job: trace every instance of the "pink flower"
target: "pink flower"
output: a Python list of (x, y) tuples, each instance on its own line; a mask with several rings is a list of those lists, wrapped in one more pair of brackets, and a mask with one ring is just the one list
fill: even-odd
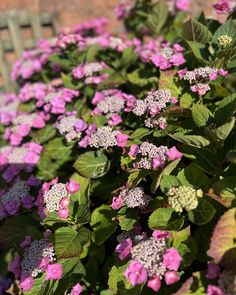
[(216, 80), (218, 76), (216, 72), (213, 72), (209, 74), (209, 79), (213, 81), (214, 80)]
[(123, 198), (120, 196), (116, 197), (113, 197), (111, 206), (113, 210), (117, 210), (121, 208), (123, 204)]
[(10, 136), (10, 144), (14, 146), (16, 146), (20, 144), (22, 140), (22, 136), (20, 134), (16, 133), (12, 133)]
[(153, 169), (162, 168), (163, 167), (165, 162), (159, 157), (155, 158), (152, 160), (152, 165)]
[(25, 291), (30, 291), (30, 290), (33, 286), (34, 285), (34, 281), (32, 277), (30, 276), (24, 279), (24, 280), (20, 282), (20, 287)]
[(21, 258), (18, 254), (17, 256), (15, 256), (11, 262), (8, 267), (8, 271), (12, 272), (15, 276), (17, 278), (19, 278), (21, 274)]
[(117, 146), (121, 147), (125, 147), (127, 144), (128, 139), (128, 135), (120, 133), (119, 132), (116, 136), (117, 144)]
[(176, 104), (178, 101), (179, 100), (175, 97), (173, 97), (171, 101), (171, 103)]
[(80, 186), (80, 184), (75, 181), (71, 178), (67, 184), (66, 185), (67, 192), (70, 194), (74, 194), (75, 193), (79, 190)]
[(27, 147), (30, 152), (33, 152), (37, 154), (40, 154), (43, 148), (41, 145), (34, 142), (28, 142), (30, 143), (26, 143), (25, 146), (26, 147)]
[(190, 0), (177, 0), (176, 3), (176, 8), (179, 10), (183, 11), (187, 11), (189, 10)]
[(166, 253), (163, 256), (163, 262), (165, 267), (171, 270), (177, 271), (180, 265), (182, 258), (179, 253), (176, 249), (172, 247), (172, 248), (167, 249)]
[(115, 252), (118, 253), (119, 253), (119, 259), (122, 260), (123, 260), (129, 256), (131, 252), (132, 246), (132, 240), (129, 238), (122, 240), (116, 247)]
[(81, 148), (86, 148), (88, 146), (89, 142), (90, 136), (87, 135), (78, 143)]
[(23, 241), (20, 243), (20, 247), (22, 248), (26, 248), (30, 245), (31, 241), (31, 236), (30, 235), (26, 235)]
[(105, 96), (102, 92), (96, 92), (96, 93), (91, 102), (93, 105), (96, 105), (100, 102), (104, 100)]
[(154, 277), (148, 280), (147, 285), (147, 286), (153, 290), (153, 291), (158, 292), (161, 286), (161, 281), (159, 277), (160, 276), (155, 275)]
[(47, 257), (43, 257), (40, 261), (38, 265), (38, 268), (42, 270), (46, 270), (48, 265), (49, 265), (50, 261), (50, 257), (48, 255)]
[(181, 152), (180, 153), (174, 145), (173, 147), (169, 149), (166, 153), (167, 157), (172, 161), (177, 160), (175, 159), (180, 159), (183, 155)]
[(71, 295), (80, 295), (83, 290), (83, 287), (78, 283), (72, 288), (71, 293)]
[(77, 121), (76, 120), (75, 128), (77, 132), (81, 132), (85, 130), (86, 130), (87, 126), (87, 125), (84, 120), (80, 119)]
[(219, 276), (220, 272), (220, 266), (216, 264), (209, 262), (208, 261), (207, 270), (207, 278), (210, 279), (215, 279)]
[(139, 151), (139, 146), (136, 144), (132, 144), (130, 148), (130, 150), (128, 154), (130, 157), (135, 157)]
[(194, 92), (196, 92), (201, 96), (205, 95), (208, 90), (209, 92), (210, 88), (208, 84), (204, 84), (200, 83), (202, 84), (198, 84), (191, 86), (191, 90)]
[(24, 157), (24, 163), (27, 164), (36, 165), (40, 158), (39, 155), (33, 152), (28, 152)]
[(27, 136), (30, 132), (31, 128), (29, 124), (21, 124), (18, 128), (18, 134), (23, 137)]
[(223, 295), (223, 294), (222, 290), (218, 287), (213, 285), (208, 285), (207, 291), (207, 295)]
[(165, 281), (167, 285), (169, 285), (173, 284), (178, 281), (180, 280), (180, 276), (174, 271), (168, 271), (170, 272), (166, 272), (164, 278), (165, 276)]
[(72, 70), (72, 74), (74, 78), (79, 79), (83, 78), (85, 74), (84, 75), (83, 65), (80, 65), (78, 66)]
[(57, 263), (53, 264), (49, 264), (47, 268), (46, 275), (46, 280), (54, 279), (53, 280), (61, 279), (62, 275), (62, 265), (60, 263)]
[(169, 232), (165, 231), (158, 230), (154, 230), (152, 234), (152, 236), (159, 239), (166, 238), (171, 238), (172, 236)]
[(71, 200), (67, 197), (65, 197), (61, 199), (60, 203), (59, 203), (61, 208), (65, 209), (69, 207), (70, 201)]
[(58, 210), (57, 213), (60, 218), (64, 219), (68, 218), (69, 214), (69, 209), (67, 208), (62, 208)]
[(157, 55), (154, 55), (151, 59), (155, 66), (160, 68), (161, 70), (165, 70), (171, 67), (171, 65), (169, 61), (164, 57), (160, 54), (155, 54)]
[(217, 14), (225, 14), (229, 13), (230, 9), (229, 1), (227, 0), (220, 0), (219, 2), (214, 5), (214, 7), (216, 10)]
[(112, 126), (116, 126), (122, 122), (122, 118), (117, 114), (113, 114), (109, 119), (108, 121), (108, 125)]
[(223, 76), (227, 76), (228, 75), (228, 71), (223, 69), (219, 69), (218, 72), (219, 75)]
[(42, 118), (41, 116), (37, 116), (34, 120), (32, 126), (33, 127), (39, 129), (43, 128), (45, 126), (45, 122)]
[(141, 263), (137, 262), (138, 261), (131, 260), (131, 261), (124, 274), (128, 281), (134, 286), (138, 284), (142, 284), (146, 282), (148, 277), (147, 271), (146, 270)]
[(179, 66), (185, 63), (186, 61), (182, 53), (178, 53), (174, 54), (170, 59), (170, 62), (175, 66)]

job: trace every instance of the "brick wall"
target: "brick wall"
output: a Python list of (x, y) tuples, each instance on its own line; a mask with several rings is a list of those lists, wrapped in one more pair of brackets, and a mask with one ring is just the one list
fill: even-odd
[[(113, 13), (114, 7), (121, 1), (117, 0), (9, 0), (0, 0), (0, 13), (11, 9), (18, 10), (25, 10), (41, 12), (49, 11), (53, 11), (57, 12), (59, 19), (60, 23), (63, 27), (72, 25), (88, 19), (94, 17), (103, 16), (107, 17), (111, 20), (110, 27), (112, 31), (118, 32), (121, 30), (121, 26), (116, 20)], [(192, 0), (192, 13), (203, 8), (207, 11), (208, 14), (212, 14), (212, 8), (211, 10), (212, 3), (216, 3), (216, 0)]]

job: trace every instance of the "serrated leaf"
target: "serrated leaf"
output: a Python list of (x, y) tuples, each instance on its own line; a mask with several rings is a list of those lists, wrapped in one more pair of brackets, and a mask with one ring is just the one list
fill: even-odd
[(95, 151), (91, 151), (87, 152), (83, 153), (85, 154), (80, 155), (76, 161), (73, 166), (81, 175), (85, 177), (94, 179), (97, 178), (104, 176), (108, 171), (110, 166), (110, 162), (104, 153), (101, 152), (99, 153)]
[(236, 224), (236, 208), (232, 208), (225, 212), (221, 217), (215, 227), (211, 240), (210, 248), (207, 253), (211, 257), (214, 259), (215, 263), (220, 264), (224, 267), (235, 272), (236, 270), (236, 230), (235, 232)]
[(193, 19), (191, 19), (189, 20), (183, 24), (183, 38), (188, 41), (193, 41), (198, 42), (204, 44), (211, 41), (212, 35), (208, 28), (199, 22)]
[(153, 212), (149, 217), (148, 224), (150, 229), (169, 230), (180, 230), (184, 223), (184, 218), (179, 214), (174, 211), (174, 209), (170, 208), (159, 208)]
[(79, 257), (82, 247), (80, 242), (80, 238), (77, 232), (77, 231), (74, 230), (68, 227), (61, 227), (55, 231), (55, 250), (58, 257), (58, 258), (62, 258)]
[(193, 119), (195, 123), (198, 127), (201, 127), (206, 126), (210, 116), (212, 116), (212, 114), (209, 109), (208, 109), (203, 105), (198, 104), (194, 104), (192, 108), (192, 113)]
[(202, 136), (198, 135), (186, 135), (184, 134), (176, 133), (174, 134), (170, 134), (169, 136), (174, 139), (187, 145), (200, 148), (200, 147), (204, 147), (210, 144), (210, 141), (206, 138)]
[(211, 221), (214, 216), (216, 212), (216, 211), (212, 204), (203, 198), (202, 198), (197, 202), (199, 202), (197, 208), (193, 210), (188, 212), (188, 217), (191, 222), (198, 225), (202, 225), (207, 223)]
[(214, 184), (213, 183), (213, 188), (215, 193), (220, 195), (223, 198), (235, 198), (236, 196), (236, 177), (234, 176), (228, 176), (230, 177), (226, 177), (220, 180)]
[(160, 188), (163, 193), (167, 193), (170, 188), (175, 187), (181, 186), (181, 184), (180, 180), (176, 177), (172, 175), (163, 175), (162, 179), (160, 183)]
[(233, 117), (230, 119), (231, 120), (227, 122), (215, 129), (214, 132), (217, 138), (220, 140), (224, 141), (228, 136), (234, 127), (235, 125), (235, 117)]
[(224, 124), (228, 119), (232, 117), (236, 110), (236, 94), (231, 94), (233, 95), (228, 96), (221, 100), (219, 104), (217, 106), (214, 115), (215, 122), (218, 124)]

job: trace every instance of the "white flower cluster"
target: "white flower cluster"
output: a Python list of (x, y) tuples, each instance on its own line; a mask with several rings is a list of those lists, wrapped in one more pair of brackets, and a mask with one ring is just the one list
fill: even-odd
[(45, 193), (44, 193), (43, 197), (46, 207), (47, 211), (50, 212), (58, 211), (60, 208), (60, 202), (64, 197), (68, 197), (68, 193), (66, 189), (66, 185), (62, 183), (56, 183)]
[(126, 188), (122, 189), (122, 190), (119, 195), (120, 196), (122, 197), (126, 206), (130, 208), (134, 208), (136, 207), (141, 208), (145, 208), (151, 200), (151, 198), (149, 195), (145, 194), (143, 188), (141, 187), (137, 187), (130, 189)]
[(80, 139), (81, 135), (81, 133), (77, 132), (75, 129), (75, 125), (78, 120), (75, 115), (70, 115), (72, 116), (65, 116), (60, 119), (59, 120), (56, 125), (56, 127), (61, 135), (65, 135), (65, 138), (67, 142), (70, 142), (75, 139)]
[(89, 145), (92, 147), (98, 148), (102, 148), (106, 149), (109, 147), (116, 146), (117, 142), (116, 138), (117, 132), (118, 131), (114, 131), (111, 127), (105, 126), (103, 127), (99, 127), (95, 132), (91, 134), (91, 136), (89, 140)]
[(190, 211), (196, 209), (198, 205), (198, 198), (203, 196), (203, 193), (201, 189), (196, 190), (190, 187), (182, 186), (178, 187), (173, 187), (169, 190), (167, 194), (168, 198), (168, 202), (171, 207), (172, 208), (177, 212), (183, 212), (183, 210)]

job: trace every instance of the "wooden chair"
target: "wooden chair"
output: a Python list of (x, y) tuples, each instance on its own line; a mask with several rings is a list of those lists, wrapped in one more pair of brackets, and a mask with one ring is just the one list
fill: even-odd
[[(22, 52), (26, 49), (31, 49), (35, 47), (37, 41), (41, 38), (45, 38), (44, 33), (45, 29), (49, 29), (52, 31), (51, 34), (53, 36), (57, 35), (59, 28), (57, 18), (55, 13), (45, 13), (39, 14), (32, 12), (20, 11), (9, 11), (9, 12), (0, 14), (0, 79), (3, 83), (2, 88), (0, 85), (0, 90), (8, 91), (13, 91), (15, 88), (15, 83), (11, 80), (10, 75), (11, 68), (12, 64), (7, 60), (6, 55), (13, 54), (17, 58), (21, 58)], [(23, 30), (30, 30), (31, 36), (28, 38), (23, 35)], [(6, 33), (10, 37), (6, 38), (2, 36)]]

